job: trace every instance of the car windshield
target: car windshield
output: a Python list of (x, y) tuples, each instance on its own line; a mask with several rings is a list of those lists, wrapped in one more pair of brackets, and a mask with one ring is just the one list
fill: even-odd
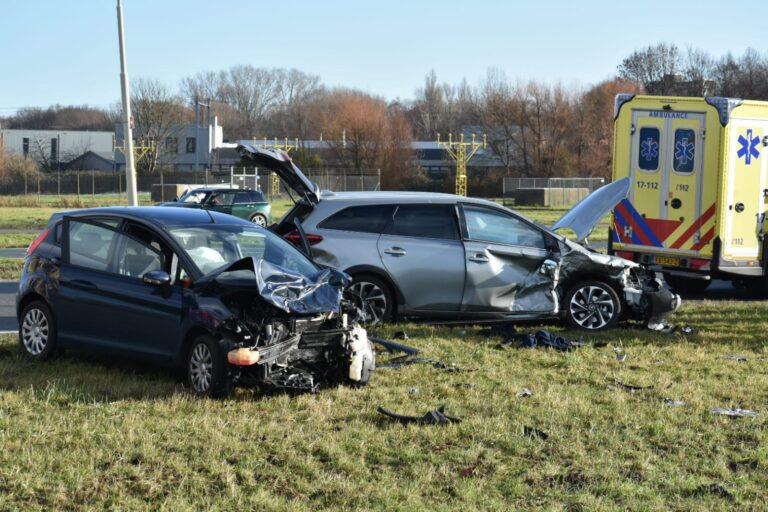
[(184, 249), (201, 272), (207, 274), (220, 267), (250, 256), (257, 261), (262, 259), (286, 269), (308, 276), (316, 273), (318, 269), (309, 259), (288, 242), (271, 232), (254, 226), (242, 225), (219, 225), (178, 226), (168, 229), (170, 233)]
[(178, 201), (184, 203), (191, 203), (200, 204), (204, 201), (206, 197), (209, 192), (201, 191), (191, 190), (180, 197)]

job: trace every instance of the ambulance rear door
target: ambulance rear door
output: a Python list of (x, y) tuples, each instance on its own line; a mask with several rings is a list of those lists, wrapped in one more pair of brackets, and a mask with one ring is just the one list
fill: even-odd
[(664, 257), (664, 254), (695, 254), (699, 249), (695, 247), (700, 235), (696, 227), (700, 224), (703, 157), (703, 144), (706, 113), (681, 111), (657, 110), (633, 110), (630, 158), (630, 176), (632, 184), (628, 199), (622, 202), (614, 211), (616, 233), (624, 248), (632, 250), (646, 250), (650, 253), (658, 253), (654, 263), (675, 266), (680, 263), (679, 257)]
[(725, 230), (722, 253), (726, 259), (745, 261), (760, 259), (762, 247), (762, 227), (765, 213), (764, 200), (766, 193), (766, 156), (761, 154), (764, 146), (764, 136), (768, 134), (768, 122), (761, 120), (740, 119), (734, 118), (729, 124), (729, 149), (727, 157)]

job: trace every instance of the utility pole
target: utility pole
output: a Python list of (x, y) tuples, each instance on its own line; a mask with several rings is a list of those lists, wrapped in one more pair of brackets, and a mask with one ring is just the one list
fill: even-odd
[(117, 11), (119, 43), (121, 74), (122, 105), (123, 115), (123, 119), (124, 153), (126, 165), (126, 187), (128, 206), (138, 206), (133, 142), (131, 122), (130, 95), (126, 62), (125, 46), (124, 41), (124, 31), (121, 0), (117, 0)]
[(207, 103), (203, 103), (197, 95), (194, 97), (195, 107), (195, 171), (198, 172), (200, 163), (199, 160), (199, 137), (201, 117), (200, 112), (200, 106), (207, 107), (207, 124), (208, 122), (207, 131), (208, 135), (207, 136), (208, 166), (209, 170), (211, 166), (212, 135), (211, 137), (211, 100), (207, 99)]
[(467, 182), (466, 167), (467, 163), (478, 150), (486, 147), (486, 137), (484, 134), (482, 143), (475, 141), (475, 136), (473, 133), (471, 142), (465, 142), (463, 133), (458, 141), (453, 141), (452, 134), (449, 134), (449, 142), (440, 142), (440, 134), (437, 134), (437, 144), (445, 149), (448, 154), (456, 161), (456, 174), (455, 195), (467, 196)]

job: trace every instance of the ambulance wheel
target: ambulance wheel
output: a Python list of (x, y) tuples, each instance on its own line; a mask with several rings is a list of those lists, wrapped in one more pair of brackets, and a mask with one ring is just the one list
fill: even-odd
[(668, 285), (677, 293), (685, 292), (700, 293), (704, 292), (708, 287), (712, 279), (702, 279), (681, 277), (668, 274), (664, 274), (664, 278)]
[(563, 307), (567, 321), (573, 327), (589, 330), (602, 330), (607, 329), (615, 325), (621, 316), (622, 310), (622, 305), (616, 292), (611, 286), (603, 282), (590, 280), (586, 280), (573, 285), (565, 296)]

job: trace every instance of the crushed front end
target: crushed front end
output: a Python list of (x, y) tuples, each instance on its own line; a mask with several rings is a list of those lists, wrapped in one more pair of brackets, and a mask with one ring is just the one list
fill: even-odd
[(354, 302), (345, 297), (343, 290), (349, 282), (346, 275), (334, 270), (323, 270), (314, 276), (306, 277), (261, 261), (241, 261), (208, 280), (204, 297), (199, 298), (201, 310), (220, 318), (215, 331), (226, 354), (232, 383), (255, 384), (300, 391), (314, 391), (322, 386), (343, 383), (362, 385), (367, 383), (375, 366), (375, 355), (366, 331), (356, 323), (359, 311)]
[(616, 256), (597, 253), (575, 242), (564, 239), (560, 264), (561, 282), (573, 281), (576, 276), (591, 276), (610, 283), (625, 304), (624, 319), (644, 322), (650, 329), (659, 330), (667, 326), (667, 317), (681, 306), (681, 297), (672, 292), (662, 279), (642, 265)]
[(672, 292), (656, 274), (641, 266), (635, 266), (625, 268), (623, 283), (624, 298), (633, 319), (645, 322), (650, 329), (659, 330), (667, 327), (667, 317), (681, 306), (681, 297)]

